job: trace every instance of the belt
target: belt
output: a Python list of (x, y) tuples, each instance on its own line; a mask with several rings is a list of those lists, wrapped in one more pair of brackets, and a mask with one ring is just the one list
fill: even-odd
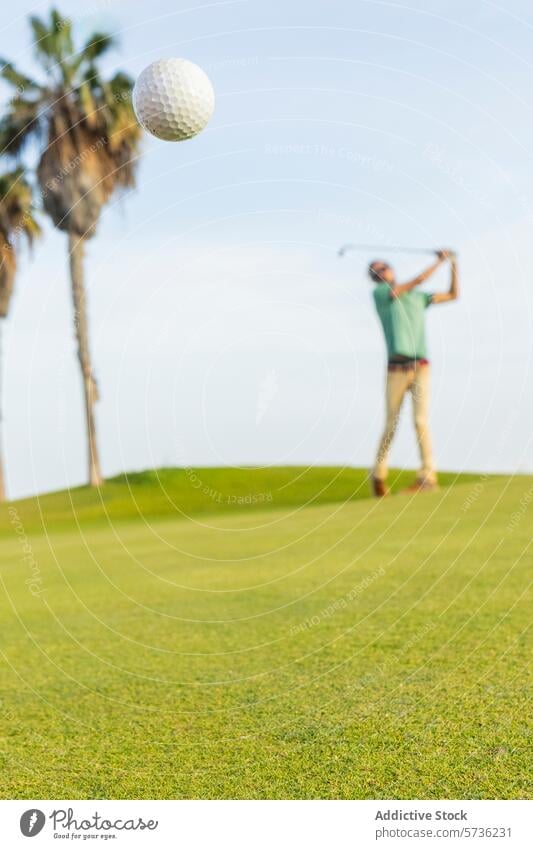
[(414, 370), (418, 367), (423, 366), (429, 366), (429, 361), (425, 358), (421, 358), (419, 359), (415, 359), (403, 361), (399, 361), (389, 360), (388, 365), (388, 371), (410, 371)]

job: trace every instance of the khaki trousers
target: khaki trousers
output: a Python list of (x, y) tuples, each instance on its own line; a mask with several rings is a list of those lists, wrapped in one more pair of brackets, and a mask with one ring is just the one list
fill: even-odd
[(407, 392), (412, 393), (414, 422), (421, 461), (421, 467), (417, 476), (418, 480), (433, 483), (436, 479), (428, 421), (430, 384), (430, 368), (428, 364), (419, 364), (408, 370), (391, 370), (387, 371), (386, 392), (386, 419), (385, 428), (379, 446), (373, 474), (376, 479), (385, 480), (388, 472), (388, 456), (399, 418), (403, 400)]

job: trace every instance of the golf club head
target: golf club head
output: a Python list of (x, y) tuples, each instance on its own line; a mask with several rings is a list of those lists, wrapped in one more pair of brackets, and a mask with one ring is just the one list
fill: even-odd
[(349, 245), (344, 245), (339, 248), (337, 253), (339, 257), (343, 257), (348, 250), (353, 246)]

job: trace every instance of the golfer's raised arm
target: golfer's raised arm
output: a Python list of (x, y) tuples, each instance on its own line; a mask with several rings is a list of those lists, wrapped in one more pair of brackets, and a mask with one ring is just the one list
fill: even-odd
[(436, 261), (413, 279), (403, 284), (395, 284), (391, 288), (391, 297), (398, 297), (403, 294), (410, 291), (420, 285), (433, 275), (433, 274), (448, 257), (450, 252), (446, 251), (438, 251)]
[(459, 296), (459, 285), (458, 264), (456, 255), (452, 253), (450, 257), (451, 274), (450, 287), (449, 291), (444, 293), (435, 293), (432, 297), (432, 304), (437, 304), (457, 300)]

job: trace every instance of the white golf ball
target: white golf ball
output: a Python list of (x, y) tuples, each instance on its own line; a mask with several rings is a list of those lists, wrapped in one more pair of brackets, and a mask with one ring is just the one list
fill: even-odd
[(133, 92), (133, 106), (139, 122), (146, 130), (159, 139), (169, 141), (182, 141), (193, 137), (204, 129), (211, 117), (214, 109), (215, 99), (213, 88), (208, 76), (199, 66), (185, 59), (171, 58), (154, 62), (142, 71), (135, 84)]

